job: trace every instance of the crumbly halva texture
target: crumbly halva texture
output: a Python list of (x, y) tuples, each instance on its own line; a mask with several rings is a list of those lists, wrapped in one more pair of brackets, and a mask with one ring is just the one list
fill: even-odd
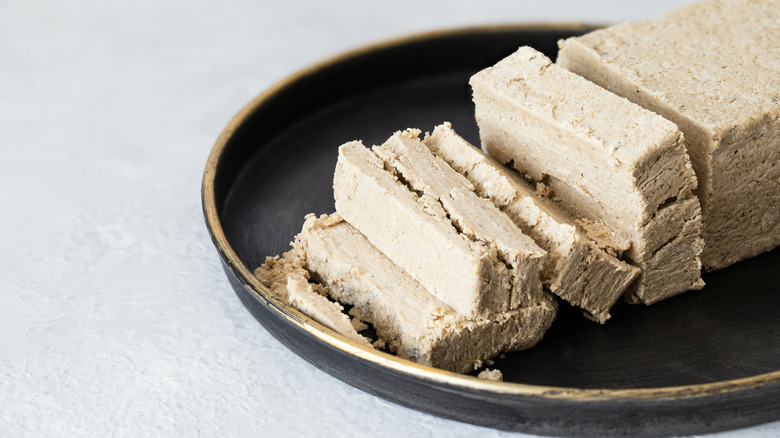
[(486, 369), (482, 371), (476, 376), (480, 379), (495, 381), (503, 381), (503, 374), (500, 370), (496, 369)]
[(537, 343), (554, 319), (556, 306), (551, 296), (545, 295), (537, 302), (526, 307), (495, 313), (489, 317), (466, 318), (432, 295), (420, 284), (394, 263), (352, 226), (335, 215), (318, 217), (308, 216), (299, 238), (305, 252), (306, 268), (315, 279), (326, 285), (331, 297), (343, 303), (354, 306), (352, 312), (361, 319), (372, 324), (378, 335), (398, 355), (418, 363), (456, 372), (468, 372), (477, 368), (486, 360), (502, 352), (529, 348)]
[(328, 292), (326, 288), (318, 284), (309, 282), (310, 276), (308, 271), (304, 267), (305, 261), (300, 244), (295, 244), (292, 249), (280, 257), (267, 257), (265, 263), (255, 270), (255, 275), (275, 296), (321, 324), (362, 345), (371, 346), (369, 340), (359, 334), (355, 325), (339, 303), (331, 301), (327, 298)]
[(720, 0), (705, 2), (684, 7), (652, 22), (634, 22), (614, 26), (560, 42), (559, 65), (676, 123), (685, 134), (686, 147), (698, 179), (697, 192), (702, 208), (704, 249), (700, 259), (706, 270), (719, 269), (780, 245), (780, 146), (780, 17), (780, 0)]
[(689, 290), (703, 287), (699, 255), (702, 249), (700, 208), (693, 192), (697, 181), (683, 144), (683, 135), (674, 124), (554, 64), (542, 54), (529, 47), (524, 47), (495, 65), (476, 74), (471, 79), (482, 148), (501, 163), (510, 164), (532, 180), (544, 182), (553, 192), (560, 204), (573, 215), (603, 224), (631, 243), (625, 256), (642, 271), (626, 293), (629, 301), (649, 304)]
[(337, 212), (364, 235), (391, 260), (407, 272), (436, 297), (467, 317), (483, 316), (505, 311), (535, 303), (546, 294), (542, 289), (539, 273), (545, 252), (519, 230), (508, 217), (488, 201), (476, 195), (471, 184), (441, 160), (433, 156), (418, 138), (419, 131), (410, 130), (394, 134), (383, 146), (368, 150), (359, 141), (341, 145), (334, 178), (334, 194)]
[[(572, 304), (581, 308), (588, 317), (602, 324), (610, 317), (609, 310), (639, 273), (639, 269), (619, 260), (597, 245), (568, 214), (550, 200), (544, 198), (515, 172), (508, 169), (473, 146), (455, 132), (448, 122), (436, 127), (432, 134), (425, 138), (424, 143), (433, 153), (467, 178), (475, 187), (478, 194), (489, 199), (510, 217), (523, 232), (533, 238), (547, 253), (542, 272), (543, 283), (554, 293)], [(612, 253), (619, 253), (626, 248), (612, 248)], [(601, 242), (607, 241), (606, 236), (601, 236)]]

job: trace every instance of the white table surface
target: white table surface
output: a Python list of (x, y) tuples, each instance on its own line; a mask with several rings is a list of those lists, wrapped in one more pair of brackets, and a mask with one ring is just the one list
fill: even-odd
[[(600, 23), (653, 18), (686, 1), (539, 1), (416, 2), (224, 0), (210, 1), (0, 0), (0, 188), (2, 243), (0, 267), (0, 436), (452, 436), (522, 436), (444, 420), (391, 404), (333, 379), (284, 348), (249, 315), (230, 289), (205, 228), (199, 201), (200, 181), (206, 158), (219, 132), (242, 106), (276, 81), (326, 56), (389, 37), (438, 28), (501, 22), (583, 21)], [(718, 435), (722, 437), (768, 437), (780, 435), (780, 422)]]

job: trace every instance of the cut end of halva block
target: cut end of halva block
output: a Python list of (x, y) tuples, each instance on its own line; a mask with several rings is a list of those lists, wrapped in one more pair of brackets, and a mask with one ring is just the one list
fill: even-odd
[[(554, 64), (542, 54), (530, 47), (523, 47), (497, 64), (474, 75), (471, 80), (482, 149), (503, 165), (509, 163), (526, 177), (547, 185), (558, 202), (571, 216), (603, 224), (631, 244), (625, 256), (642, 271), (632, 286), (634, 301), (649, 303), (700, 287), (701, 215), (694, 193), (696, 179), (684, 146), (682, 133), (673, 123)], [(678, 275), (664, 278), (656, 274), (673, 268)]]
[(697, 193), (702, 208), (704, 248), (700, 258), (706, 270), (720, 269), (780, 245), (780, 210), (776, 208), (780, 185), (780, 86), (780, 4), (775, 0), (714, 0), (689, 5), (656, 20), (621, 24), (562, 41), (557, 64), (677, 124), (685, 136), (685, 146), (698, 179)]

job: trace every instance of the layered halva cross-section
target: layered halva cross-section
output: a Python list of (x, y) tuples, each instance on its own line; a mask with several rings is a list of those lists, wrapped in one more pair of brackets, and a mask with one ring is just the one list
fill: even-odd
[(530, 47), (524, 47), (493, 66), (478, 73), (470, 79), (483, 149), (501, 163), (509, 164), (532, 180), (544, 182), (551, 188), (558, 202), (575, 216), (604, 224), (631, 244), (625, 256), (642, 271), (627, 292), (629, 301), (649, 304), (685, 291), (704, 287), (700, 276), (701, 218), (699, 203), (693, 192), (696, 180), (683, 143), (683, 135), (674, 124), (554, 64), (542, 54)]
[(588, 317), (603, 324), (610, 316), (609, 310), (639, 273), (639, 269), (619, 260), (606, 251), (619, 253), (626, 249), (608, 240), (604, 235), (601, 240), (609, 247), (600, 248), (575, 221), (551, 200), (539, 195), (529, 183), (473, 146), (455, 132), (448, 122), (436, 127), (431, 135), (425, 137), (424, 144), (436, 155), (466, 177), (474, 186), (478, 194), (489, 199), (510, 217), (523, 232), (533, 238), (547, 253), (542, 272), (543, 283), (554, 293), (574, 305), (583, 309)]
[[(488, 317), (467, 318), (431, 294), (418, 282), (388, 258), (362, 234), (337, 215), (316, 217), (309, 215), (297, 239), (304, 254), (306, 268), (313, 278), (323, 284), (332, 298), (354, 307), (352, 312), (362, 320), (371, 323), (379, 337), (398, 355), (418, 363), (456, 372), (468, 372), (479, 367), (484, 361), (500, 353), (530, 348), (539, 341), (554, 319), (556, 307), (554, 300), (547, 294), (541, 295), (537, 301), (515, 309), (493, 313)], [(450, 270), (441, 274), (458, 275)]]
[(424, 286), (428, 291), (463, 315), (471, 318), (531, 305), (545, 296), (539, 274), (545, 253), (530, 237), (523, 234), (508, 217), (487, 200), (476, 195), (470, 182), (432, 154), (419, 139), (419, 130), (408, 130), (394, 134), (383, 146), (369, 150), (359, 142), (351, 142), (341, 146), (334, 177), (334, 195), (337, 212), (391, 260)]
[(611, 27), (561, 42), (557, 64), (676, 123), (685, 134), (686, 145), (698, 178), (697, 193), (702, 206), (704, 249), (701, 258), (705, 269), (717, 269), (776, 247), (780, 242), (780, 129), (780, 0), (719, 0), (690, 5), (652, 22), (634, 22)]

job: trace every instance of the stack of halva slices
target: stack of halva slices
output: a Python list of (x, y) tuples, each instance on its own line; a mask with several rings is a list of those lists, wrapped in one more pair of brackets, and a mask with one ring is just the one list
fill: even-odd
[[(306, 217), (302, 230), (283, 257), (270, 257), (254, 274), (278, 297), (325, 326), (366, 347), (384, 347), (406, 359), (451, 371), (470, 372), (498, 354), (535, 346), (555, 319), (556, 297), (582, 309), (585, 316), (603, 325), (610, 317), (610, 309), (621, 296), (628, 302), (649, 304), (704, 286), (700, 269), (718, 269), (780, 245), (780, 210), (776, 205), (780, 191), (780, 3), (776, 0), (709, 1), (684, 8), (653, 22), (628, 23), (562, 41), (557, 64), (528, 46), (470, 78), (482, 150), (465, 141), (446, 121), (424, 136), (415, 128), (394, 133), (384, 144), (367, 148), (359, 140), (341, 145), (333, 183), (336, 213)], [(372, 343), (360, 334), (367, 322), (379, 338)]]

